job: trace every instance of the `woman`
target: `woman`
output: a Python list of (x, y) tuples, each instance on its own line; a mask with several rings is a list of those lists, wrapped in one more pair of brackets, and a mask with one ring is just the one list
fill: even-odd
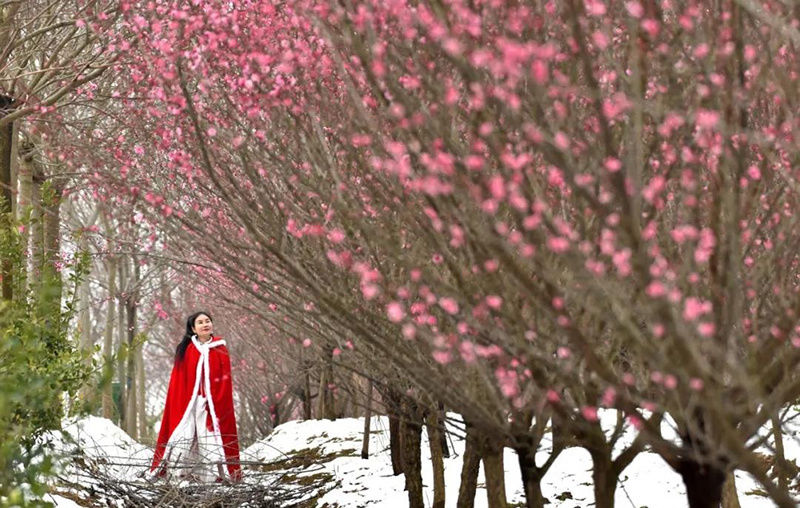
[(238, 481), (241, 477), (238, 438), (233, 404), (230, 359), (224, 340), (212, 335), (213, 327), (210, 313), (199, 312), (188, 316), (185, 335), (177, 348), (156, 448), (150, 471), (153, 477), (165, 477), (170, 469), (175, 469), (174, 476), (206, 482)]

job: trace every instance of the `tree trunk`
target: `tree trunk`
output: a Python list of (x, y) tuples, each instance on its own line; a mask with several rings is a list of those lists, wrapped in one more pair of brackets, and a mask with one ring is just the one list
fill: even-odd
[(466, 428), (465, 445), (458, 497), (457, 502), (457, 508), (472, 508), (474, 503), (481, 458), (475, 430), (471, 425), (467, 424)]
[(126, 374), (127, 382), (126, 393), (127, 397), (126, 412), (126, 430), (133, 439), (138, 439), (137, 410), (137, 361), (139, 346), (136, 345), (138, 304), (139, 265), (137, 258), (132, 257), (133, 277), (131, 283), (132, 289), (129, 290), (125, 300), (125, 304), (127, 331), (127, 341), (128, 349)]
[(20, 160), (20, 164), (18, 169), (19, 193), (17, 199), (17, 203), (16, 216), (18, 220), (23, 220), (28, 219), (31, 209), (33, 197), (33, 183), (35, 146), (29, 142), (23, 142), (20, 147), (18, 155)]
[(139, 426), (138, 436), (140, 441), (149, 437), (149, 431), (147, 423), (145, 397), (146, 397), (145, 384), (145, 372), (143, 358), (143, 347), (139, 346), (137, 349), (136, 361), (137, 369), (137, 406), (138, 414), (137, 419)]
[(414, 401), (406, 401), (403, 413), (405, 422), (403, 436), (403, 459), (405, 479), (405, 487), (408, 493), (409, 503), (409, 508), (424, 508), (422, 479), (421, 472), (421, 449), (422, 415), (421, 410)]
[(504, 447), (501, 442), (492, 439), (487, 435), (483, 435), (481, 441), (483, 448), (481, 452), (483, 462), (489, 508), (506, 508), (507, 505), (505, 487), (505, 476), (503, 456)]
[(18, 170), (19, 190), (17, 202), (17, 220), (23, 222), (25, 226), (24, 230), (20, 233), (21, 238), (20, 242), (23, 249), (23, 261), (25, 269), (19, 271), (18, 274), (25, 279), (19, 281), (18, 287), (23, 288), (28, 287), (29, 280), (28, 273), (29, 269), (32, 265), (31, 260), (31, 251), (30, 247), (31, 229), (34, 220), (32, 211), (33, 199), (33, 176), (34, 172), (33, 165), (33, 145), (30, 143), (24, 143), (21, 148), (19, 155), (21, 163)]
[[(86, 355), (85, 365), (90, 368), (91, 360), (91, 351), (94, 344), (94, 340), (92, 336), (91, 315), (91, 305), (90, 285), (87, 274), (86, 278), (81, 281), (79, 297), (79, 301), (80, 307), (77, 333), (79, 337), (80, 351)], [(79, 397), (82, 401), (89, 402), (91, 399), (96, 401), (96, 397), (92, 393), (93, 387), (88, 384), (80, 388)], [(80, 236), (79, 244), (81, 252), (88, 252), (89, 248), (88, 242), (85, 233)]]
[(541, 488), (541, 483), (542, 475), (536, 466), (535, 457), (536, 450), (531, 446), (521, 446), (516, 448), (526, 500), (526, 508), (543, 508), (545, 504), (545, 500)]
[(43, 249), (44, 262), (42, 272), (42, 277), (44, 292), (42, 296), (42, 301), (46, 315), (58, 314), (60, 309), (63, 283), (60, 268), (61, 263), (60, 254), (60, 237), (61, 215), (60, 210), (64, 185), (61, 181), (50, 180), (50, 184), (43, 197), (43, 232), (44, 236)]
[(307, 421), (312, 419), (311, 378), (310, 374), (311, 364), (306, 360), (304, 363), (304, 378), (303, 401), (302, 399), (303, 407), (303, 418)]
[(449, 458), (450, 454), (449, 447), (447, 439), (447, 430), (445, 425), (446, 417), (443, 403), (439, 401), (438, 408), (439, 435), (442, 452), (444, 458)]
[(402, 422), (400, 416), (400, 399), (390, 390), (384, 397), (389, 420), (390, 444), (390, 453), (393, 471), (394, 476), (404, 473), (402, 437)]
[[(119, 388), (119, 424), (121, 428), (125, 428), (124, 424), (126, 416), (127, 386), (126, 363), (126, 320), (122, 294), (119, 294), (116, 301), (117, 315), (117, 368)], [(124, 290), (126, 280), (127, 268), (127, 260), (123, 260), (118, 264), (119, 274), (118, 280), (120, 292)]]
[(44, 175), (40, 166), (34, 162), (31, 168), (32, 172), (31, 205), (32, 205), (31, 216), (30, 237), (29, 241), (30, 245), (30, 261), (28, 265), (28, 287), (32, 289), (41, 287), (42, 281), (42, 272), (44, 264), (44, 256), (43, 251), (44, 239), (43, 226), (44, 216), (42, 198), (42, 186), (44, 182)]
[(434, 492), (432, 508), (445, 508), (445, 503), (444, 456), (443, 455), (442, 442), (440, 438), (441, 428), (438, 416), (438, 409), (432, 409), (428, 414), (426, 421), (426, 426), (431, 456), (433, 475)]
[(319, 399), (318, 416), (323, 419), (336, 420), (335, 405), (335, 399), (331, 385), (334, 383), (333, 370), (331, 362), (332, 354), (332, 350), (325, 349), (324, 354), (322, 370), (320, 378), (320, 384), (318, 394)]
[(369, 454), (370, 430), (372, 411), (373, 385), (372, 380), (369, 380), (364, 421), (364, 429), (361, 454), (361, 459), (369, 459)]
[(728, 472), (728, 474), (723, 487), (723, 491), (721, 508), (741, 508), (740, 505), (736, 488), (734, 471)]
[(117, 271), (115, 258), (111, 257), (108, 261), (108, 295), (105, 327), (103, 349), (105, 376), (104, 377), (105, 385), (103, 389), (102, 408), (103, 406), (103, 417), (113, 421), (116, 413), (113, 400), (113, 386), (111, 373), (113, 372), (113, 337), (114, 326), (116, 282), (116, 273)]
[[(784, 491), (788, 491), (789, 487), (788, 482), (788, 473), (781, 427), (780, 419), (778, 414), (774, 414), (771, 418), (771, 424), (773, 437), (775, 445), (775, 467), (774, 469), (779, 488)], [(733, 482), (732, 472), (728, 481)]]
[(618, 476), (615, 472), (610, 455), (610, 450), (605, 450), (594, 452), (590, 451), (593, 463), (592, 476), (593, 476), (595, 503), (595, 508), (613, 508)]
[(126, 299), (125, 306), (127, 321), (127, 340), (126, 395), (126, 409), (125, 428), (129, 435), (134, 439), (138, 439), (137, 424), (137, 406), (136, 402), (137, 390), (136, 385), (137, 381), (136, 377), (137, 369), (136, 361), (139, 348), (135, 345), (137, 304), (130, 294)]
[[(13, 189), (12, 166), (14, 158), (13, 150), (14, 126), (13, 122), (8, 125), (0, 128), (0, 229), (10, 228), (13, 209)], [(0, 260), (0, 291), (3, 300), (11, 300), (13, 295), (12, 266), (12, 260), (3, 256)], [(0, 119), (14, 110), (14, 101), (12, 97), (0, 94)]]
[(727, 475), (723, 469), (712, 465), (699, 463), (689, 458), (680, 460), (676, 471), (682, 476), (686, 489), (689, 508), (718, 508), (721, 502), (723, 486)]

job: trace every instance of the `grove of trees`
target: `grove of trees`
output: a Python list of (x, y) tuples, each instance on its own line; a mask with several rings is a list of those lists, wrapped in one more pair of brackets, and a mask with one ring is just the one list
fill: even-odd
[[(410, 507), (423, 507), (419, 436), (428, 429), (435, 472), (435, 506), (444, 506), (442, 459), (445, 410), (463, 415), (467, 445), (457, 506), (472, 506), (481, 460), (491, 507), (505, 507), (503, 448), (516, 450), (528, 507), (545, 506), (540, 481), (564, 447), (581, 446), (591, 454), (596, 507), (611, 507), (622, 470), (643, 450), (655, 452), (683, 478), (691, 507), (734, 506), (733, 470), (747, 471), (778, 506), (795, 506), (790, 464), (782, 457), (783, 420), (800, 395), (800, 251), (797, 119), (800, 9), (779, 0), (679, 0), (383, 1), (136, 0), (108, 3), (74, 0), (3, 5), (0, 47), (12, 56), (1, 70), (2, 187), (11, 211), (0, 228), (24, 248), (3, 250), (3, 298), (26, 306), (48, 294), (40, 313), (58, 314), (65, 276), (83, 273), (62, 263), (87, 258), (85, 276), (72, 278), (79, 304), (72, 310), (75, 350), (95, 353), (95, 377), (77, 397), (146, 442), (158, 415), (146, 402), (164, 384), (183, 317), (198, 306), (208, 308), (231, 338), (243, 441), (256, 440), (290, 418), (333, 418), (384, 412), (390, 416), (394, 473), (404, 473)], [(775, 448), (772, 468), (756, 450), (766, 442)], [(535, 459), (546, 437), (553, 443), (546, 462)], [(616, 429), (603, 429), (600, 414), (616, 414)], [(620, 452), (614, 450), (626, 432), (637, 436)], [(15, 286), (35, 296), (15, 297)]]

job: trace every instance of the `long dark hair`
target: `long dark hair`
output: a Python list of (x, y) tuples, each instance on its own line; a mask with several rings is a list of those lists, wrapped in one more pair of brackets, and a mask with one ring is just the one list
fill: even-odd
[(176, 348), (175, 361), (179, 362), (183, 360), (186, 350), (191, 342), (191, 337), (196, 334), (192, 329), (197, 318), (202, 315), (206, 315), (213, 323), (213, 319), (209, 313), (204, 311), (200, 311), (190, 315), (187, 319), (185, 333), (181, 341)]

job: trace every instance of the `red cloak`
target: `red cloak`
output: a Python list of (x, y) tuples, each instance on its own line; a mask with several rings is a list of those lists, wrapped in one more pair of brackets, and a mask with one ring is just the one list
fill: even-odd
[(175, 444), (169, 441), (179, 427), (189, 425), (191, 419), (191, 407), (198, 392), (209, 393), (207, 427), (214, 435), (215, 441), (224, 451), (225, 462), (230, 479), (238, 481), (241, 477), (238, 438), (232, 393), (232, 380), (229, 354), (224, 341), (219, 337), (212, 337), (211, 341), (203, 344), (194, 337), (185, 352), (184, 358), (174, 364), (168, 389), (164, 412), (150, 472), (162, 477), (166, 472), (167, 464), (159, 468), (162, 458), (169, 457), (171, 447)]

